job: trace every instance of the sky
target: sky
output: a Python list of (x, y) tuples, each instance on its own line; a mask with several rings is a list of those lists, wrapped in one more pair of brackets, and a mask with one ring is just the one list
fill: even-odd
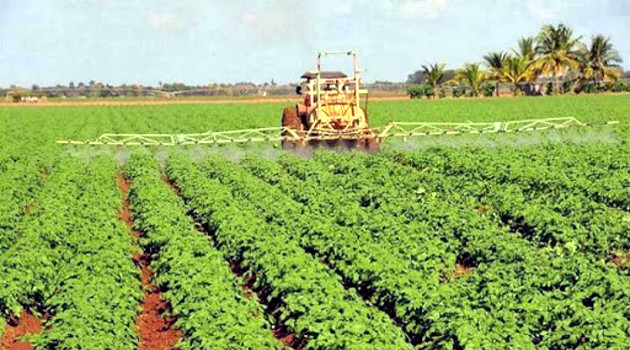
[[(569, 26), (587, 42), (594, 33), (609, 36), (623, 59), (625, 70), (630, 68), (630, 0), (308, 0), (0, 0), (0, 86), (37, 84), (42, 86), (94, 81), (115, 84), (139, 84), (155, 86), (160, 82), (180, 82), (190, 84), (249, 81), (259, 83), (274, 80), (279, 83), (297, 82), (304, 71), (314, 69), (316, 53), (321, 50), (356, 50), (361, 56), (361, 64), (366, 70), (364, 81), (405, 81), (407, 75), (430, 63), (446, 63), (448, 68), (457, 68), (465, 63), (479, 61), (486, 52), (512, 49), (519, 37), (536, 34), (542, 25), (563, 23)], [(347, 68), (347, 62), (338, 58), (324, 61), (324, 69)]]

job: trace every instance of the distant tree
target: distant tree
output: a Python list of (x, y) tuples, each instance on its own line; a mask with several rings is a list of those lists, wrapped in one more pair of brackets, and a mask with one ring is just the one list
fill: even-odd
[(469, 86), (471, 90), (470, 92), (471, 96), (478, 96), (482, 85), (488, 78), (487, 74), (483, 71), (479, 63), (466, 63), (464, 67), (456, 71), (455, 80), (461, 83), (465, 83)]
[(506, 62), (503, 77), (505, 81), (510, 83), (512, 86), (511, 88), (514, 96), (520, 95), (523, 91), (521, 87), (524, 83), (528, 83), (534, 80), (536, 75), (530, 66), (531, 61), (526, 56), (510, 56)]
[(579, 53), (580, 68), (582, 79), (594, 81), (598, 84), (605, 82), (615, 82), (622, 76), (623, 72), (620, 65), (623, 61), (618, 52), (614, 49), (610, 39), (601, 35), (596, 35), (591, 38), (590, 46), (582, 48)]
[(513, 50), (513, 53), (519, 57), (523, 57), (531, 61), (533, 61), (535, 57), (536, 53), (536, 42), (534, 37), (523, 37), (518, 40), (517, 44), (517, 48)]
[(39, 91), (40, 89), (40, 87), (38, 86), (39, 85), (33, 84), (31, 88), (32, 91)]
[(436, 63), (428, 66), (422, 66), (422, 68), (426, 82), (432, 89), (433, 97), (435, 97), (437, 93), (439, 85), (443, 82), (445, 74), (445, 64), (440, 64)]
[(532, 65), (534, 69), (542, 74), (551, 75), (553, 80), (552, 91), (556, 93), (560, 91), (560, 80), (566, 73), (570, 69), (579, 67), (579, 59), (580, 37), (574, 37), (572, 29), (561, 24), (557, 26), (549, 25), (544, 26), (536, 38), (536, 58)]
[(495, 81), (495, 91), (497, 96), (499, 96), (499, 83), (505, 80), (504, 76), (507, 62), (510, 57), (509, 53), (503, 52), (492, 52), (482, 57), (484, 58), (485, 63), (489, 69), (489, 78)]
[(89, 84), (90, 87), (95, 87), (93, 86), (97, 83), (93, 80), (90, 80), (88, 84)]
[(68, 86), (70, 88), (68, 89), (73, 89), (75, 88), (75, 84), (74, 82), (70, 82)]

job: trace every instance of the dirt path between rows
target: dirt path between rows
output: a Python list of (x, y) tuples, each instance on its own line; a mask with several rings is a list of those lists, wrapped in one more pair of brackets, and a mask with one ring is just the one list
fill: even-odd
[(42, 321), (27, 311), (22, 311), (22, 312), (18, 320), (9, 321), (5, 327), (3, 335), (0, 339), (0, 350), (34, 350), (33, 346), (27, 341), (20, 341), (21, 336), (35, 334), (41, 331), (42, 327)]
[[(141, 251), (133, 255), (133, 260), (136, 265), (141, 271), (141, 280), (143, 288), (146, 291), (141, 305), (143, 312), (137, 317), (136, 324), (136, 329), (139, 339), (139, 350), (168, 350), (173, 349), (178, 341), (182, 336), (181, 332), (173, 328), (175, 321), (173, 317), (164, 318), (163, 315), (170, 307), (169, 303), (161, 298), (161, 292), (151, 281), (154, 273), (149, 266), (151, 257)], [(133, 230), (133, 219), (129, 201), (130, 184), (122, 175), (118, 175), (118, 185), (123, 195), (123, 208), (119, 215), (120, 218), (131, 231), (136, 241), (142, 236), (140, 232)]]

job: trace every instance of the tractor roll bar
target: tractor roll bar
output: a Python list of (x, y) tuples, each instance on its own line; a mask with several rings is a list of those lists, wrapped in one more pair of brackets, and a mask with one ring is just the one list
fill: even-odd
[[(321, 101), (321, 86), (322, 58), (328, 56), (352, 56), (353, 62), (354, 78), (353, 78), (355, 86), (355, 96), (356, 106), (360, 106), (360, 77), (361, 71), (359, 67), (359, 55), (354, 51), (319, 51), (317, 58), (317, 75), (316, 79), (317, 91), (317, 101)], [(317, 115), (321, 115), (320, 104), (318, 102), (317, 107)]]

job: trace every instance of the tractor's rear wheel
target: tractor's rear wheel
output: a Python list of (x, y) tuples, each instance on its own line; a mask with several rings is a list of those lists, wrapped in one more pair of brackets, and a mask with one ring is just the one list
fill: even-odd
[(365, 141), (365, 150), (370, 153), (380, 151), (381, 147), (381, 140), (377, 138), (367, 138)]
[[(282, 121), (282, 126), (286, 128), (291, 130), (293, 133), (287, 131), (283, 131), (282, 136), (289, 137), (299, 136), (300, 138), (304, 136), (304, 128), (300, 118), (297, 112), (296, 108), (286, 108), (283, 110)], [(303, 147), (303, 141), (282, 140), (282, 149), (297, 149)]]

